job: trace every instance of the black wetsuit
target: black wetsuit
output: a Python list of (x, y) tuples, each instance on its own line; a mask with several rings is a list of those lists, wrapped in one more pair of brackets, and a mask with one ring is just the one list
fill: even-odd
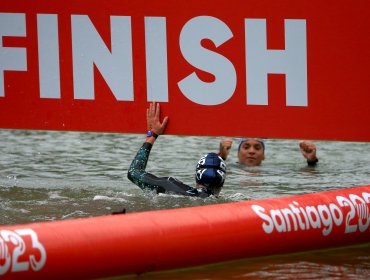
[(148, 161), (150, 152), (152, 147), (152, 144), (145, 142), (139, 150), (136, 156), (132, 162), (129, 169), (128, 174), (128, 179), (138, 186), (143, 190), (147, 189), (154, 190), (158, 193), (163, 193), (178, 194), (187, 196), (191, 196), (204, 198), (210, 195), (202, 189), (191, 187), (172, 177), (158, 177), (145, 171), (146, 166)]
[(310, 167), (315, 167), (317, 163), (317, 162), (320, 160), (316, 159), (313, 161), (308, 161), (307, 159), (307, 165)]

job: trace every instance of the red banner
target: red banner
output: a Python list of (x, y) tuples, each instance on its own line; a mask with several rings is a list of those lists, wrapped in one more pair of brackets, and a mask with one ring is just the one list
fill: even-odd
[(370, 2), (362, 0), (355, 3), (343, 0), (288, 0), (284, 1), (264, 0), (190, 0), (182, 1), (160, 0), (147, 1), (141, 0), (62, 0), (1, 0), (0, 6), (0, 128), (68, 130), (139, 133), (146, 132), (145, 111), (150, 101), (161, 101), (163, 114), (170, 117), (167, 133), (189, 135), (216, 135), (370, 141), (369, 122), (370, 86), (368, 80), (368, 68), (370, 55), (368, 30), (370, 26)]

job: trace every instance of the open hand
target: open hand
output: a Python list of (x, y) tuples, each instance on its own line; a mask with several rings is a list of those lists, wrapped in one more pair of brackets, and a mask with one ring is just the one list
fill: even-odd
[(160, 104), (158, 103), (152, 102), (147, 110), (147, 129), (153, 131), (154, 133), (159, 135), (163, 133), (166, 127), (168, 121), (168, 117), (166, 116), (161, 124), (160, 119)]

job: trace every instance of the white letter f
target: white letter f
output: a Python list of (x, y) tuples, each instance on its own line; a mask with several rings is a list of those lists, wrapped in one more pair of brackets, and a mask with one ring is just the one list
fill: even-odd
[(17, 13), (0, 13), (0, 97), (5, 96), (4, 75), (4, 70), (23, 71), (27, 70), (26, 48), (15, 48), (3, 47), (2, 40), (2, 36), (20, 36), (24, 37), (26, 35), (26, 31), (25, 14)]

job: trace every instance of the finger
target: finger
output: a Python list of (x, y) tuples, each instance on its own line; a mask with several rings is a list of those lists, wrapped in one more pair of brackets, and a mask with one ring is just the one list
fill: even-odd
[(167, 115), (163, 120), (162, 126), (166, 126), (168, 122), (169, 119)]
[(153, 115), (154, 107), (155, 106), (153, 101), (150, 105), (150, 112), (149, 112), (151, 116)]
[(156, 108), (155, 112), (155, 116), (158, 120), (160, 116), (160, 105), (158, 102)]
[(302, 143), (301, 147), (302, 149), (307, 151), (308, 150), (311, 148), (305, 143)]
[(166, 116), (163, 120), (163, 124), (162, 122), (161, 126), (162, 134), (165, 129), (167, 125), (168, 121), (168, 116)]
[(152, 116), (155, 106), (154, 108), (155, 104), (153, 101), (150, 105), (150, 113)]

